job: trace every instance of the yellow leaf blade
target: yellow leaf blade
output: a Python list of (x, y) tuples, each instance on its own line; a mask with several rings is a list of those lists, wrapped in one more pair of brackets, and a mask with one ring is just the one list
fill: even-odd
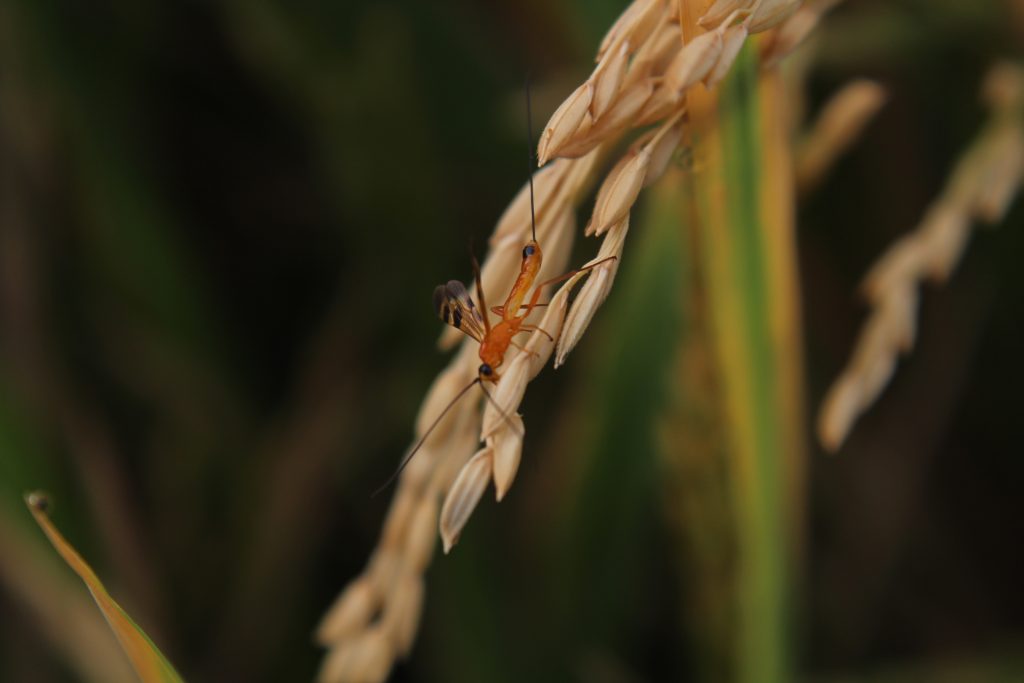
[(84, 582), (114, 633), (132, 665), (144, 683), (182, 682), (182, 679), (152, 641), (109, 594), (93, 570), (54, 525), (47, 514), (48, 500), (44, 494), (33, 492), (25, 496), (26, 504), (37, 522), (55, 549), (68, 565)]

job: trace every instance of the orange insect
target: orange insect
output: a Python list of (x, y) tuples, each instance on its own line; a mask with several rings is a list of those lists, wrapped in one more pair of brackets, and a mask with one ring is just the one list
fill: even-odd
[[(484, 387), (484, 382), (497, 383), (500, 378), (498, 371), (510, 346), (515, 346), (526, 353), (513, 339), (518, 333), (538, 331), (554, 341), (547, 331), (524, 322), (535, 308), (547, 305), (538, 302), (544, 287), (561, 282), (617, 257), (612, 256), (533, 286), (542, 265), (542, 252), (536, 237), (536, 225), (532, 171), (533, 162), (532, 137), (529, 132), (530, 110), (529, 88), (526, 95), (529, 160), (529, 181), (531, 216), (531, 240), (523, 247), (521, 269), (503, 305), (495, 306), (490, 310), (501, 319), (492, 326), (489, 319), (479, 266), (474, 256), (473, 265), (476, 287), (481, 306), (477, 307), (463, 283), (454, 279), (436, 287), (433, 294), (434, 307), (441, 320), (471, 337), (480, 344), (478, 376), (457, 393), (448, 405), (433, 422), (408, 454), (404, 457), (396, 471), (378, 491), (383, 490), (398, 476), (448, 412), (474, 385), (478, 385), (506, 421), (512, 422)], [(523, 304), (532, 286), (533, 292), (527, 304)]]
[[(505, 354), (511, 344), (523, 350), (513, 339), (518, 333), (539, 331), (553, 340), (550, 334), (538, 327), (524, 323), (535, 307), (545, 305), (538, 302), (543, 288), (568, 279), (609, 259), (604, 259), (585, 268), (574, 270), (536, 285), (528, 304), (523, 303), (539, 272), (542, 264), (542, 252), (539, 244), (534, 237), (524, 247), (522, 252), (523, 258), (520, 272), (503, 305), (490, 309), (495, 314), (501, 316), (501, 320), (491, 327), (487, 316), (480, 313), (463, 284), (454, 280), (437, 287), (434, 292), (434, 305), (441, 319), (476, 340), (480, 345), (479, 355), (482, 362), (479, 368), (478, 380), (496, 383), (500, 378), (497, 368), (503, 363)], [(482, 307), (486, 311), (486, 304), (478, 267), (474, 260), (475, 277)]]

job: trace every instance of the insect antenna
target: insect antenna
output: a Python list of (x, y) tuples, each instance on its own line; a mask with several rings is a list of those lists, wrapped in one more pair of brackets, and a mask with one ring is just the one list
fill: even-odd
[(535, 164), (534, 161), (534, 152), (532, 130), (531, 99), (530, 96), (530, 82), (528, 75), (525, 84), (526, 120), (528, 157), (528, 179), (530, 195), (532, 241), (536, 241), (536, 227), (533, 174)]
[(484, 324), (486, 333), (489, 334), (491, 329), (489, 321), (489, 311), (486, 302), (484, 291), (482, 284), (481, 268), (475, 254), (471, 252), (471, 260), (473, 269), (477, 292), (480, 302), (480, 311)]
[(456, 395), (445, 408), (431, 424), (410, 451), (405, 455), (396, 469), (390, 477), (379, 487), (370, 496), (375, 497), (390, 486), (397, 478), (424, 444), (434, 430), (440, 423), (450, 410), (470, 389), (473, 385), (481, 383), (481, 379), (477, 377), (459, 391)]
[(521, 436), (524, 436), (508, 413), (501, 407), (485, 387), (481, 379), (477, 377), (460, 390), (427, 429), (423, 435), (405, 456), (391, 476), (370, 495), (375, 497), (390, 486), (397, 478), (424, 444), (434, 430), (454, 405), (475, 385), (479, 385), (485, 397), (494, 407), (506, 423)]
[(520, 436), (525, 436), (511, 418), (510, 414), (506, 412), (485, 387), (481, 381), (480, 388), (489, 402), (491, 403), (505, 422)]

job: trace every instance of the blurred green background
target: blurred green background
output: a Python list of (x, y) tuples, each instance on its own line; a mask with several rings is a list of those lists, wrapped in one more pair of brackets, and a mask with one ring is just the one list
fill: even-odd
[[(417, 404), (443, 363), (429, 297), (435, 283), (469, 276), (467, 244), (481, 252), (495, 220), (525, 177), (522, 82), (533, 74), (535, 129), (588, 72), (599, 37), (622, 8), (622, 2), (513, 3), (226, 0), (211, 2), (1, 0), (0, 13), (0, 580), (0, 680), (65, 681), (81, 678), (53, 646), (10, 567), (58, 560), (27, 552), (40, 538), (19, 498), (26, 489), (47, 488), (56, 499), (55, 519), (188, 681), (309, 680), (321, 658), (310, 633), (339, 588), (360, 570), (375, 541), (388, 496), (370, 498), (408, 444)], [(799, 574), (796, 636), (800, 672), (810, 680), (1024, 680), (1024, 518), (1019, 501), (1024, 475), (1018, 427), (1023, 383), (1024, 211), (1017, 206), (998, 230), (979, 230), (949, 287), (924, 289), (919, 345), (836, 459), (810, 449), (806, 547)], [(451, 557), (438, 556), (429, 572), (426, 611), (412, 660), (396, 670), (395, 681), (709, 681), (695, 601), (717, 588), (700, 585), (666, 519), (654, 434), (659, 424), (658, 362), (686, 332), (660, 302), (635, 292), (672, 285), (673, 274), (637, 223), (610, 301), (565, 368), (539, 376), (524, 404), (528, 433), (518, 482), (500, 507), (487, 495)], [(799, 205), (799, 244), (811, 410), (846, 359), (865, 313), (855, 296), (858, 279), (886, 246), (913, 226), (986, 116), (976, 96), (982, 74), (995, 57), (1022, 57), (1024, 10), (1018, 1), (859, 0), (838, 8), (822, 29), (807, 84), (810, 111), (850, 77), (875, 77), (890, 90), (889, 105), (823, 186)], [(623, 418), (613, 440), (594, 433), (616, 406)], [(601, 398), (610, 387), (631, 389), (613, 405)], [(40, 570), (29, 578), (44, 592), (53, 576)], [(595, 251), (581, 238), (575, 263)]]

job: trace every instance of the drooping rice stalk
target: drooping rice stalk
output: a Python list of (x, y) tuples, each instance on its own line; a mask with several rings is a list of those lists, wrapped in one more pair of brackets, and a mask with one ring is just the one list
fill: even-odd
[(946, 281), (960, 260), (974, 222), (999, 223), (1019, 190), (1024, 169), (1024, 70), (1005, 63), (992, 69), (982, 91), (992, 111), (989, 123), (957, 164), (942, 192), (927, 209), (920, 225), (889, 248), (865, 277), (862, 290), (872, 309), (848, 364), (825, 396), (818, 419), (818, 436), (826, 449), (836, 451), (847, 437), (857, 417), (873, 404), (894, 374), (897, 357), (912, 350), (916, 336), (916, 317), (920, 285), (926, 278), (938, 283)]
[[(784, 493), (799, 479), (799, 368), (792, 249), (792, 199), (786, 121), (780, 110), (782, 88), (771, 78), (759, 81), (759, 63), (775, 63), (797, 45), (829, 3), (816, 3), (813, 16), (798, 11), (802, 3), (795, 0), (721, 0), (717, 2), (636, 0), (604, 37), (593, 74), (555, 111), (540, 137), (538, 159), (556, 161), (536, 174), (538, 236), (550, 255), (552, 275), (563, 270), (575, 223), (574, 214), (602, 157), (631, 129), (654, 125), (634, 141), (601, 183), (586, 234), (604, 238), (592, 262), (617, 257), (593, 269), (571, 306), (568, 295), (582, 275), (570, 279), (555, 294), (537, 324), (557, 340), (535, 332), (520, 353), (509, 353), (492, 403), (462, 401), (449, 412), (401, 477), (378, 545), (365, 571), (339, 597), (322, 622), (317, 637), (330, 651), (321, 670), (321, 681), (382, 680), (396, 659), (410, 650), (422, 606), (423, 572), (434, 550), (431, 529), (438, 522), (445, 552), (452, 548), (492, 480), (500, 501), (513, 481), (522, 452), (522, 420), (501, 418), (517, 411), (528, 384), (554, 352), (556, 366), (564, 362), (609, 294), (622, 258), (631, 212), (642, 190), (662, 177), (680, 143), (692, 147), (696, 171), (681, 192), (696, 199), (680, 224), (700, 233), (714, 316), (727, 420), (732, 429), (729, 447), (735, 485), (737, 546), (741, 552), (739, 661), (766, 667), (763, 672), (743, 671), (744, 680), (785, 680), (786, 576), (796, 515)], [(506, 292), (518, 268), (519, 250), (529, 234), (528, 198), (525, 187), (497, 224), (483, 268), (483, 286), (487, 292)], [(476, 343), (466, 343), (428, 393), (416, 425), (419, 436), (476, 372)], [(778, 31), (752, 47), (747, 37), (778, 27)], [(730, 296), (737, 283), (744, 293), (738, 300)], [(446, 331), (441, 343), (454, 342), (453, 331)], [(739, 59), (739, 77), (727, 77)]]

